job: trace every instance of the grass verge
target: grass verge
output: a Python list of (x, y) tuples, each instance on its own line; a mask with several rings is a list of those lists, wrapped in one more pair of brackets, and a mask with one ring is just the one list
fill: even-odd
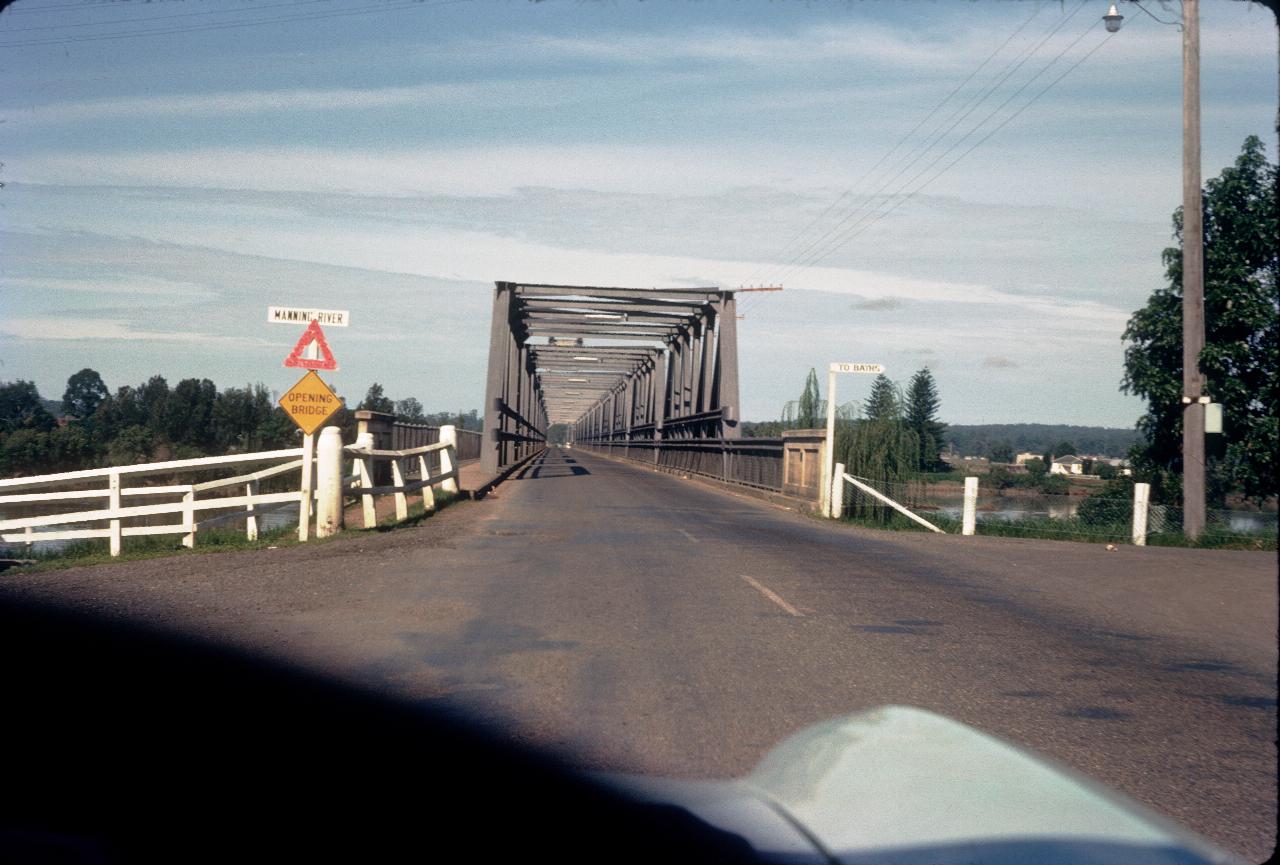
[[(976, 528), (977, 535), (1059, 540), (1095, 543), (1131, 543), (1131, 527), (1127, 524), (1086, 524), (1070, 518), (1059, 519), (1040, 517), (1015, 520), (978, 521)], [(1273, 535), (1264, 535), (1233, 533), (1210, 526), (1201, 537), (1193, 541), (1181, 533), (1168, 532), (1148, 535), (1148, 546), (1196, 548), (1277, 551), (1277, 538)], [(843, 522), (864, 527), (894, 531), (927, 532), (926, 528), (895, 512), (886, 516), (842, 518)], [(949, 534), (960, 534), (961, 520), (935, 514), (924, 514), (925, 518)]]
[[(162, 557), (218, 552), (282, 548), (298, 545), (297, 524), (261, 531), (256, 541), (247, 539), (243, 529), (215, 528), (197, 532), (195, 548), (181, 546), (181, 535), (157, 535), (125, 538), (119, 556), (110, 556), (107, 538), (100, 538), (72, 541), (56, 551), (26, 553), (17, 548), (14, 557), (33, 560), (32, 564), (18, 566), (10, 569), (9, 573), (30, 573)], [(456, 503), (460, 499), (457, 495), (437, 492), (435, 509), (427, 512), (420, 501), (410, 506), (406, 520), (388, 519), (371, 529), (349, 528), (338, 534), (325, 539), (312, 538), (308, 543), (323, 542), (354, 532), (387, 532), (416, 526), (444, 508)]]

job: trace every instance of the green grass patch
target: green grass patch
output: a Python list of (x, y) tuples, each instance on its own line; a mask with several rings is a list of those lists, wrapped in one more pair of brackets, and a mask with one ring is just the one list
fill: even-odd
[[(12, 558), (29, 559), (35, 563), (12, 568), (12, 572), (29, 573), (163, 557), (226, 551), (257, 550), (298, 545), (297, 524), (260, 531), (257, 540), (248, 540), (243, 529), (229, 528), (213, 528), (196, 532), (196, 546), (192, 549), (181, 546), (181, 534), (141, 536), (123, 539), (121, 554), (114, 557), (109, 554), (109, 541), (103, 537), (69, 542), (59, 550), (27, 553), (19, 546), (13, 545), (9, 554)], [(418, 525), (436, 513), (460, 500), (460, 495), (437, 492), (434, 511), (425, 511), (421, 499), (410, 505), (408, 517), (404, 520), (388, 519), (368, 531), (386, 532)], [(323, 542), (343, 536), (344, 532), (325, 539), (313, 537), (307, 543)], [(346, 531), (365, 531), (355, 527)]]
[(181, 534), (144, 536), (123, 539), (120, 556), (110, 556), (108, 539), (100, 538), (72, 541), (59, 550), (27, 553), (19, 553), (13, 557), (34, 560), (34, 564), (26, 565), (13, 569), (28, 573), (178, 555), (186, 555), (217, 551), (251, 550), (292, 545), (298, 543), (296, 525), (260, 531), (257, 540), (249, 540), (242, 529), (216, 528), (196, 533), (196, 547), (192, 550), (181, 545)]
[[(976, 526), (976, 535), (983, 536), (1062, 540), (1095, 543), (1131, 543), (1131, 527), (1129, 523), (1085, 523), (1073, 518), (1030, 517), (1014, 520), (997, 520), (979, 521)], [(1148, 546), (1195, 548), (1277, 551), (1276, 535), (1243, 534), (1209, 526), (1199, 539), (1192, 541), (1180, 532), (1165, 532), (1148, 535)], [(854, 525), (891, 531), (928, 532), (927, 528), (891, 510), (887, 515), (844, 517), (841, 521)], [(949, 534), (960, 534), (962, 526), (962, 520), (924, 511), (921, 516)]]

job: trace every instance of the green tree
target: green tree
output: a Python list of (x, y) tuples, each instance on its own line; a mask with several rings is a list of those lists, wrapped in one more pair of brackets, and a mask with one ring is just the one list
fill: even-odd
[(919, 469), (923, 471), (936, 470), (941, 462), (939, 455), (944, 445), (947, 426), (936, 418), (940, 403), (936, 385), (929, 368), (923, 368), (914, 375), (908, 389), (905, 413), (906, 424), (917, 434), (920, 445), (920, 460)]
[(1014, 450), (1010, 442), (1003, 440), (992, 446), (990, 453), (990, 458), (993, 462), (1008, 463), (1012, 463), (1015, 458)]
[(805, 385), (797, 405), (797, 423), (799, 429), (810, 429), (818, 427), (823, 415), (817, 374), (815, 369), (811, 368), (806, 379)]
[(39, 393), (34, 383), (30, 381), (19, 380), (9, 383), (0, 383), (0, 433), (11, 433), (18, 430), (27, 429), (41, 432), (50, 430), (56, 426), (56, 419), (43, 407)]
[(394, 410), (398, 420), (414, 423), (423, 423), (426, 419), (422, 404), (415, 398), (410, 397), (403, 400), (396, 401)]
[(85, 368), (69, 377), (62, 401), (62, 411), (66, 414), (81, 419), (89, 418), (109, 395), (109, 391), (99, 374), (93, 369)]
[(166, 405), (169, 395), (169, 388), (166, 380), (163, 376), (155, 375), (137, 389), (138, 408), (147, 426), (155, 433), (164, 434)]
[(218, 394), (215, 384), (208, 379), (182, 379), (164, 401), (159, 431), (170, 443), (205, 448), (212, 445), (215, 439), (215, 430), (212, 422), (214, 405)]
[[(1277, 453), (1280, 448), (1280, 367), (1275, 360), (1280, 351), (1280, 243), (1280, 208), (1277, 204), (1277, 166), (1268, 161), (1260, 138), (1249, 136), (1234, 164), (1206, 183), (1203, 196), (1205, 344), (1198, 363), (1206, 378), (1206, 393), (1224, 406), (1224, 432), (1216, 448), (1210, 445), (1207, 470), (1210, 492), (1232, 486), (1258, 501), (1276, 493)], [(1163, 251), (1168, 285), (1156, 290), (1143, 308), (1132, 314), (1125, 331), (1125, 372), (1121, 389), (1146, 399), (1148, 409), (1137, 424), (1143, 440), (1133, 447), (1132, 462), (1139, 475), (1153, 481), (1166, 500), (1176, 500), (1180, 491), (1182, 394), (1182, 209), (1173, 215), (1174, 235), (1180, 246)]]
[(865, 402), (864, 409), (866, 419), (870, 421), (877, 421), (897, 419), (901, 413), (901, 404), (894, 386), (887, 376), (882, 373), (873, 381), (871, 393)]
[(358, 410), (367, 410), (386, 413), (394, 413), (395, 407), (393, 401), (384, 395), (383, 388), (380, 383), (375, 382), (369, 388), (364, 398), (358, 406)]
[(129, 465), (149, 461), (156, 447), (155, 436), (150, 428), (138, 424), (124, 429), (110, 442), (107, 455), (109, 463), (113, 465)]
[(46, 473), (49, 469), (49, 432), (32, 428), (20, 428), (4, 436), (0, 441), (0, 465), (6, 475)]

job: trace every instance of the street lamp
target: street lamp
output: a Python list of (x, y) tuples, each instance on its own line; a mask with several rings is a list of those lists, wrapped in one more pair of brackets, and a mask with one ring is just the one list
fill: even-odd
[[(1183, 134), (1183, 217), (1182, 270), (1183, 307), (1183, 390), (1181, 400), (1183, 407), (1183, 531), (1188, 538), (1197, 539), (1205, 529), (1205, 419), (1204, 376), (1199, 369), (1199, 358), (1205, 346), (1203, 229), (1201, 194), (1200, 68), (1198, 0), (1182, 0)], [(1123, 19), (1113, 4), (1103, 19), (1108, 32), (1117, 32)], [(1137, 8), (1147, 11), (1135, 0)]]
[(1112, 4), (1103, 18), (1107, 32), (1112, 33), (1118, 32), (1121, 26), (1124, 16), (1119, 13), (1115, 4)]

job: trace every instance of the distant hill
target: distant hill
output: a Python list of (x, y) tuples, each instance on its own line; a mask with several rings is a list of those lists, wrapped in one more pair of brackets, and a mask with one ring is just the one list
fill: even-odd
[(1028, 452), (1043, 453), (1064, 441), (1072, 444), (1079, 454), (1125, 457), (1133, 443), (1138, 440), (1139, 434), (1133, 429), (1028, 423), (1021, 424), (948, 425), (947, 440), (958, 453), (968, 456), (989, 456), (992, 447), (1006, 441), (1015, 452)]
[(59, 417), (63, 415), (62, 400), (56, 400), (41, 398), (41, 403), (46, 410), (55, 417)]

